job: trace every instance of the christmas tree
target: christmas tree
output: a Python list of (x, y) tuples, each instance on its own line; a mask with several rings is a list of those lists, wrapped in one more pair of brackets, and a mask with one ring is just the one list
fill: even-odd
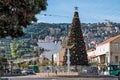
[(68, 37), (68, 46), (74, 45), (72, 47), (71, 49), (70, 47), (70, 64), (73, 65), (88, 65), (88, 60), (86, 50), (86, 48), (83, 36), (81, 28), (81, 24), (80, 23), (78, 11), (76, 10), (74, 13), (74, 17), (71, 25), (71, 29), (69, 34)]

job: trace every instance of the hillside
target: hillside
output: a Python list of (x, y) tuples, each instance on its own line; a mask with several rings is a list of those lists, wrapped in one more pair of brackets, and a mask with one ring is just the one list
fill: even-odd
[[(4, 39), (0, 39), (0, 46), (1, 54), (0, 54), (1, 56), (5, 54), (5, 53), (9, 53), (11, 55), (4, 55), (7, 56), (9, 57), (7, 58), (12, 59), (8, 56), (12, 56), (18, 57), (29, 54), (34, 53), (30, 51), (34, 50), (33, 49), (32, 45), (33, 46), (37, 46), (38, 39), (44, 41), (46, 37), (47, 38), (51, 38), (51, 37), (54, 39), (50, 41), (52, 41), (64, 39), (60, 37), (64, 37), (68, 35), (70, 28), (70, 24), (66, 23), (55, 24), (43, 23), (34, 23), (32, 24), (25, 29), (24, 30), (26, 34), (26, 35), (15, 39), (11, 39), (10, 37)], [(94, 48), (95, 48), (96, 44), (97, 44), (113, 36), (118, 35), (120, 34), (120, 23), (109, 22), (105, 22), (103, 23), (82, 23), (81, 25), (84, 38), (85, 44), (86, 42), (86, 47), (87, 49)], [(13, 49), (14, 50), (11, 50), (11, 48)], [(10, 52), (13, 51), (13, 52), (14, 53)], [(15, 52), (16, 52), (16, 54), (14, 54)], [(17, 53), (21, 53), (19, 54), (17, 54)], [(49, 39), (48, 40), (50, 43)], [(11, 47), (13, 47), (15, 48), (13, 48)], [(11, 43), (11, 46), (10, 45)], [(16, 55), (18, 56), (15, 56)]]
[[(120, 34), (120, 23), (106, 22), (102, 23), (82, 23), (81, 25), (84, 38), (85, 41), (88, 47), (88, 48), (90, 47), (94, 47), (95, 45), (93, 44), (99, 43), (113, 36)], [(55, 39), (59, 40), (61, 36), (66, 36), (68, 33), (70, 29), (70, 24), (66, 23), (57, 24), (41, 23), (33, 23), (35, 24), (31, 24), (30, 27), (29, 25), (27, 29), (25, 29), (26, 35), (23, 37), (21, 38), (28, 38), (39, 39), (43, 39), (47, 36), (51, 36), (57, 38)]]

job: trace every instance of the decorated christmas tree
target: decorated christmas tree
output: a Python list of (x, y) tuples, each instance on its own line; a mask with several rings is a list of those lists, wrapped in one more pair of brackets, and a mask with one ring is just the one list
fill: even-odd
[(76, 10), (74, 13), (74, 17), (71, 25), (71, 29), (70, 32), (68, 36), (68, 46), (74, 45), (72, 47), (71, 49), (70, 47), (70, 64), (73, 65), (88, 65), (88, 60), (86, 50), (85, 44), (82, 32), (81, 27), (80, 20), (79, 19), (79, 15), (77, 9)]

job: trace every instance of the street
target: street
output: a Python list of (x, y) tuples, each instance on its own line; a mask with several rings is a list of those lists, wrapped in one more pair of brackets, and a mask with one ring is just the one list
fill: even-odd
[[(48, 75), (44, 73), (44, 77), (42, 74), (32, 75), (22, 76), (18, 76), (4, 77), (1, 78), (5, 78), (2, 80), (118, 80), (118, 77), (112, 76), (99, 76), (101, 75), (95, 76), (86, 76), (88, 75), (84, 76), (79, 76), (73, 75), (75, 76), (69, 75), (70, 76), (66, 75), (60, 75), (60, 74), (56, 76), (52, 76), (54, 75), (50, 73), (49, 75)], [(5, 79), (6, 77), (8, 79)]]
[(31, 78), (33, 77), (29, 78), (29, 77), (24, 78), (20, 77), (22, 78), (18, 77), (11, 78), (13, 77), (6, 79), (2, 79), (5, 80), (119, 80), (116, 78), (108, 78), (110, 79), (106, 78), (85, 78), (81, 77), (83, 78), (79, 77), (74, 77), (76, 78), (72, 77), (73, 78), (69, 77), (71, 78), (65, 77), (55, 77), (51, 78), (53, 77), (49, 78)]

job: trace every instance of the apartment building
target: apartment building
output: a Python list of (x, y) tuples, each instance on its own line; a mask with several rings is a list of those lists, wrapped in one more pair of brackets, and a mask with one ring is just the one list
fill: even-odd
[(96, 63), (94, 62), (98, 63), (99, 67), (101, 67), (101, 68), (108, 65), (109, 64), (120, 64), (120, 35), (119, 35), (112, 37), (101, 43), (97, 45), (95, 50), (88, 50), (87, 52), (90, 63)]

